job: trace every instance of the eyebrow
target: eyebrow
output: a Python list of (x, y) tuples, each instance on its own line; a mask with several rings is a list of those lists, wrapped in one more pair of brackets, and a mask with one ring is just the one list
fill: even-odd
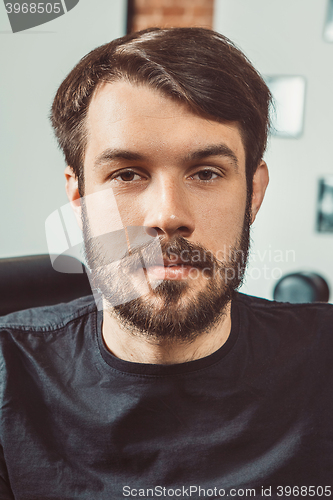
[(94, 164), (95, 167), (101, 166), (103, 164), (117, 159), (133, 161), (142, 161), (146, 159), (144, 156), (138, 153), (120, 149), (116, 149), (108, 148), (96, 157)]
[(211, 145), (204, 148), (190, 153), (186, 156), (186, 160), (190, 161), (201, 160), (207, 158), (211, 156), (219, 156), (226, 157), (230, 159), (236, 171), (238, 170), (238, 159), (235, 153), (227, 146), (223, 144), (219, 144), (217, 145)]
[[(226, 157), (230, 159), (236, 171), (238, 170), (238, 159), (236, 155), (229, 147), (224, 144), (216, 144), (214, 145), (210, 145), (204, 148), (188, 153), (183, 159), (184, 162), (189, 162), (201, 160), (214, 156)], [(94, 164), (95, 168), (114, 160), (143, 161), (148, 161), (147, 157), (139, 153), (127, 150), (108, 148), (96, 157)]]

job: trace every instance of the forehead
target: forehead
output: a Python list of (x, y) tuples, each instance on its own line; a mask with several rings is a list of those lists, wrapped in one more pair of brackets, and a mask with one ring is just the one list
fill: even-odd
[(187, 105), (175, 99), (167, 97), (160, 92), (145, 85), (138, 85), (122, 80), (111, 83), (104, 83), (97, 88), (92, 98), (88, 111), (86, 124), (88, 136), (85, 163), (89, 163), (105, 149), (110, 148), (120, 149), (125, 148), (151, 155), (157, 160), (161, 157), (171, 159), (179, 155), (184, 156), (184, 150), (189, 152), (215, 144), (224, 144), (233, 151), (240, 165), (245, 165), (245, 152), (240, 131), (237, 122), (226, 122), (222, 123), (208, 117), (194, 113)]

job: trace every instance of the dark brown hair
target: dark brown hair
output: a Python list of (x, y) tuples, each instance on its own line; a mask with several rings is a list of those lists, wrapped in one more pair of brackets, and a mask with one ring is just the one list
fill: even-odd
[(64, 152), (67, 164), (71, 166), (79, 181), (80, 194), (83, 195), (83, 166), (87, 136), (85, 122), (90, 99), (101, 80), (110, 82), (122, 79), (126, 79), (134, 83), (145, 84), (159, 90), (164, 94), (185, 103), (196, 113), (209, 115), (219, 121), (235, 121), (239, 123), (246, 155), (246, 168), (248, 189), (251, 193), (252, 177), (265, 151), (269, 126), (269, 106), (271, 98), (270, 92), (262, 78), (244, 55), (229, 39), (213, 31), (201, 28), (173, 28), (165, 29), (153, 28), (122, 37), (95, 49), (83, 58), (60, 85), (52, 106), (51, 120), (60, 146)]

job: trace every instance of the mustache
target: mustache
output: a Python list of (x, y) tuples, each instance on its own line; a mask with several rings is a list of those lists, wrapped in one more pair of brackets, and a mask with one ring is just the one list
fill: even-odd
[(178, 264), (190, 265), (191, 267), (204, 268), (209, 268), (218, 263), (217, 259), (214, 257), (213, 253), (198, 243), (193, 243), (180, 236), (168, 241), (161, 241), (161, 247), (164, 258), (170, 262), (170, 266), (174, 260)]
[(152, 236), (147, 233), (143, 227), (137, 226), (131, 226), (124, 229), (89, 238), (85, 241), (86, 249), (91, 255), (99, 255), (99, 259), (90, 261), (90, 266), (94, 269), (100, 268), (113, 263), (121, 267), (126, 266), (128, 271), (134, 271), (139, 268), (145, 268), (160, 265), (165, 265), (169, 266), (182, 264), (201, 269), (213, 269), (214, 265), (219, 267), (220, 263), (209, 250), (197, 243), (190, 242), (181, 236), (177, 235), (170, 239), (164, 236)]

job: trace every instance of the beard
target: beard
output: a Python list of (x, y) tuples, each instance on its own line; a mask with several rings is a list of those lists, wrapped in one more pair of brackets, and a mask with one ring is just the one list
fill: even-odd
[[(250, 226), (250, 207), (247, 203), (241, 235), (232, 247), (224, 251), (222, 260), (218, 259), (202, 245), (190, 242), (181, 236), (175, 236), (171, 239), (163, 237), (157, 237), (149, 243), (144, 242), (132, 251), (123, 253), (123, 258), (115, 262), (114, 246), (115, 234), (122, 235), (123, 241), (122, 247), (128, 249), (128, 235), (125, 230), (110, 233), (101, 237), (93, 237), (85, 205), (83, 199), (82, 208), (82, 219), (86, 261), (90, 270), (90, 282), (93, 289), (98, 290), (104, 300), (104, 308), (115, 318), (122, 328), (133, 334), (153, 341), (184, 342), (191, 342), (201, 334), (209, 331), (220, 322), (226, 311), (226, 307), (233, 297), (235, 292), (242, 283), (248, 258)], [(162, 252), (164, 258), (182, 260), (181, 256), (187, 255), (184, 264), (191, 267), (189, 277), (179, 280), (165, 279), (153, 288), (147, 279), (147, 272), (145, 268), (149, 268), (149, 259), (142, 260), (142, 251), (151, 249), (151, 265), (154, 265), (154, 249), (156, 257), (156, 244)], [(132, 279), (139, 269), (144, 271), (136, 280)]]

